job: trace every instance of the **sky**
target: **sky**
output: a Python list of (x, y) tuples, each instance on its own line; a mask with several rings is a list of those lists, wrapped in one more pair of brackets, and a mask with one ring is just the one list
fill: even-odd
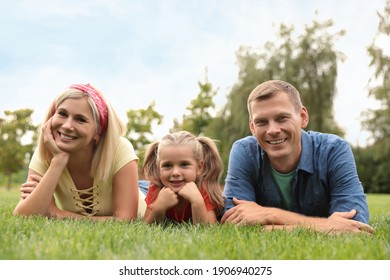
[(377, 11), (383, 12), (386, 0), (292, 0), (288, 1), (274, 0), (186, 0), (155, 0), (137, 1), (115, 0), (0, 0), (0, 84), (2, 92), (0, 96), (0, 117), (4, 117), (3, 110), (34, 109), (33, 120), (36, 125), (41, 122), (52, 100), (68, 86), (74, 83), (91, 83), (101, 90), (120, 116), (123, 122), (127, 122), (126, 111), (144, 109), (155, 100), (155, 110), (164, 116), (163, 124), (154, 128), (154, 139), (165, 135), (173, 125), (174, 117), (180, 121), (190, 102), (199, 92), (198, 81), (204, 81), (206, 67), (208, 80), (218, 92), (214, 100), (218, 109), (224, 105), (231, 88), (238, 80), (238, 67), (236, 63), (236, 52), (240, 46), (261, 47), (268, 41), (275, 41), (278, 28), (281, 23), (295, 26), (295, 36), (302, 34), (304, 27), (314, 20), (334, 20), (334, 31), (345, 30), (347, 34), (336, 41), (335, 48), (346, 56), (346, 60), (340, 64), (337, 85), (338, 92), (334, 104), (335, 119), (346, 132), (346, 139), (353, 145), (365, 146), (369, 133), (361, 130), (361, 113), (375, 106), (375, 101), (368, 98), (368, 81), (373, 75), (373, 69), (369, 68), (367, 49), (377, 33), (379, 20)]

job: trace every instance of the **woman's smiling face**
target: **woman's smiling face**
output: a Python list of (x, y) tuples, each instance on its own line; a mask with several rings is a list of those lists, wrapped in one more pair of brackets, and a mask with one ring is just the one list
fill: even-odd
[(92, 111), (88, 102), (87, 97), (83, 98), (79, 98), (75, 99), (71, 98), (64, 100), (57, 109), (52, 120), (52, 128), (54, 137), (59, 148), (65, 151), (73, 152), (79, 149), (85, 149), (86, 147), (94, 145), (93, 139), (97, 134), (97, 128)]

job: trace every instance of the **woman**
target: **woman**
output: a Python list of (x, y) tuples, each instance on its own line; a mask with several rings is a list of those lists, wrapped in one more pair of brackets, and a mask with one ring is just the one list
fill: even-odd
[(30, 162), (27, 182), (22, 185), (20, 200), (13, 213), (17, 215), (40, 215), (58, 218), (70, 217), (75, 218), (88, 218), (94, 220), (110, 219), (114, 218), (129, 221), (143, 215), (145, 209), (144, 194), (138, 189), (138, 159), (130, 142), (123, 137), (125, 127), (113, 109), (105, 100), (102, 94), (89, 84), (75, 84), (57, 97), (48, 111), (40, 136), (37, 149)]

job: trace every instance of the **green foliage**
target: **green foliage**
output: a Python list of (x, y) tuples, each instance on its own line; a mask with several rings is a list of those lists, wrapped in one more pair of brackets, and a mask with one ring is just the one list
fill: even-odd
[[(28, 171), (28, 169), (27, 168), (23, 168), (17, 172), (12, 174), (12, 177), (10, 187), (13, 188), (18, 188), (22, 185), (21, 184), (25, 182), (27, 177)], [(9, 180), (8, 176), (3, 175), (5, 174), (0, 173), (0, 187), (5, 186), (7, 186)]]
[(163, 116), (158, 113), (154, 108), (155, 102), (153, 101), (146, 109), (134, 110), (128, 110), (127, 113), (128, 122), (127, 123), (127, 129), (126, 136), (130, 141), (133, 145), (136, 153), (140, 159), (140, 164), (142, 165), (144, 154), (146, 150), (147, 145), (154, 141), (154, 140), (150, 138), (153, 134), (152, 129), (152, 125), (155, 123), (159, 125), (163, 122)]
[(195, 99), (191, 100), (190, 105), (186, 108), (189, 112), (189, 114), (184, 115), (181, 125), (176, 118), (174, 121), (174, 127), (170, 130), (173, 131), (185, 130), (197, 135), (204, 134), (206, 128), (212, 121), (212, 116), (210, 110), (216, 107), (213, 101), (214, 96), (217, 94), (217, 91), (212, 89), (212, 84), (208, 80), (207, 73), (207, 69), (206, 67), (205, 79), (204, 83), (198, 81), (198, 85), (200, 89), (199, 93)]
[(377, 44), (377, 41), (382, 37), (387, 37), (389, 40), (390, 32), (390, 0), (388, 0), (383, 14), (379, 13), (380, 21), (377, 34), (372, 43), (368, 48), (368, 53), (371, 58), (370, 67), (375, 69), (374, 77), (370, 81), (372, 85), (368, 94), (380, 102), (381, 108), (374, 110), (369, 110), (366, 114), (366, 120), (362, 122), (363, 126), (371, 132), (375, 140), (387, 138), (389, 142), (390, 130), (390, 56), (385, 53)]
[(390, 0), (387, 0), (383, 13), (378, 13), (380, 20), (378, 28), (378, 32), (372, 43), (368, 48), (368, 53), (371, 58), (370, 67), (375, 68), (375, 73), (370, 82), (371, 85), (369, 95), (379, 101), (380, 108), (373, 110), (368, 110), (365, 114), (365, 119), (362, 123), (363, 127), (371, 132), (374, 143), (370, 146), (366, 148), (364, 157), (366, 161), (357, 161), (358, 167), (362, 173), (368, 168), (371, 172), (361, 180), (367, 180), (369, 186), (372, 186), (372, 191), (390, 193), (390, 164), (389, 160), (390, 156), (390, 57), (377, 45), (377, 41), (382, 37), (389, 39), (390, 35)]
[(111, 260), (168, 260), (172, 259), (183, 260), (254, 260), (258, 259), (279, 260), (304, 260), (308, 259), (321, 260), (325, 259), (334, 260), (386, 260), (390, 258), (390, 195), (384, 195), (368, 196), (371, 215), (371, 224), (377, 230), (374, 235), (363, 234), (358, 235), (348, 234), (333, 236), (297, 229), (291, 232), (281, 231), (268, 232), (263, 230), (260, 226), (237, 226), (227, 225), (205, 226), (196, 226), (188, 224), (147, 225), (139, 221), (131, 223), (113, 221), (101, 222), (96, 222), (69, 220), (53, 220), (42, 217), (13, 217), (11, 213), (17, 201), (18, 193), (4, 190), (0, 188), (0, 259), (30, 260), (41, 259)]
[(357, 147), (353, 149), (355, 157), (357, 168), (358, 174), (366, 193), (390, 193), (390, 175), (389, 173), (390, 167), (389, 156), (383, 156), (383, 152), (390, 149), (387, 145), (390, 145), (390, 142), (385, 140), (378, 140), (373, 144), (367, 147), (363, 148)]
[[(343, 136), (343, 131), (338, 127), (333, 117), (333, 103), (336, 93), (337, 65), (338, 61), (343, 61), (344, 55), (334, 49), (334, 43), (346, 33), (343, 30), (331, 35), (328, 30), (333, 26), (333, 21), (329, 20), (322, 23), (314, 21), (312, 25), (305, 27), (306, 33), (300, 37), (298, 45), (299, 53), (295, 60), (295, 67), (299, 68), (297, 78), (295, 85), (302, 95), (303, 103), (308, 109), (310, 114), (310, 122), (308, 128), (310, 130), (333, 133)], [(303, 64), (303, 68), (298, 66)]]
[[(35, 145), (34, 141), (28, 144), (23, 144), (23, 137), (27, 136), (30, 133), (35, 133), (37, 128), (32, 124), (31, 116), (34, 110), (28, 109), (22, 109), (14, 111), (5, 111), (5, 118), (0, 118), (0, 172), (1, 172), (8, 177), (7, 187), (10, 188), (13, 174), (18, 172), (26, 167), (33, 151)], [(34, 136), (33, 140), (36, 139)]]

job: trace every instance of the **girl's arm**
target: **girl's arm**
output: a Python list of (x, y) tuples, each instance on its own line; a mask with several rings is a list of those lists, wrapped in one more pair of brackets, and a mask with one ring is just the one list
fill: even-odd
[(166, 217), (166, 211), (174, 206), (179, 202), (178, 195), (170, 189), (168, 188), (162, 188), (158, 194), (158, 196), (155, 201), (151, 206), (147, 208), (144, 217), (144, 221), (149, 224), (155, 223), (159, 223), (164, 221)]
[(203, 198), (201, 202), (202, 203), (191, 203), (192, 217), (193, 224), (200, 224), (198, 223), (205, 224), (215, 224), (217, 220), (216, 214), (214, 210), (207, 211), (206, 208)]
[(165, 213), (166, 211), (160, 209), (152, 208), (147, 207), (146, 212), (145, 210), (144, 220), (147, 224), (160, 223), (164, 221), (165, 219)]
[(197, 186), (194, 182), (189, 182), (177, 193), (185, 199), (190, 202), (191, 206), (192, 214), (192, 218), (193, 224), (199, 224), (197, 223), (208, 224), (208, 223), (212, 224), (216, 223), (217, 219), (214, 210), (207, 211), (204, 199), (199, 190)]

